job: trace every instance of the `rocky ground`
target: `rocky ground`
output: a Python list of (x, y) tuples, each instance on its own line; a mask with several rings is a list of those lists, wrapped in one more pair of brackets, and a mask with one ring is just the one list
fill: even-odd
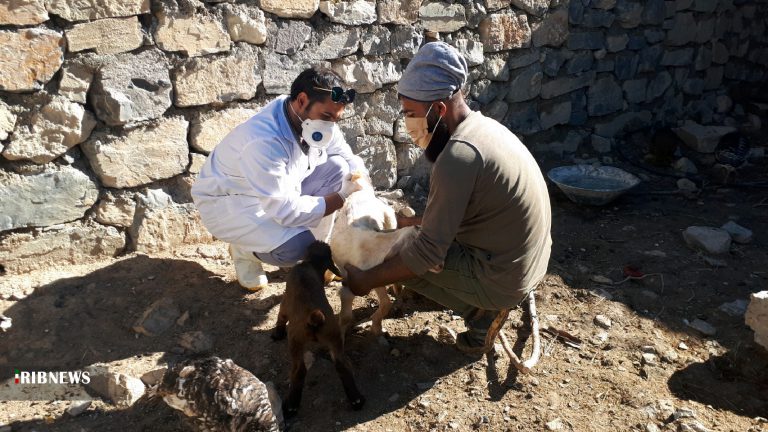
[[(348, 350), (367, 403), (362, 411), (351, 411), (327, 355), (318, 352), (309, 373), (300, 415), (288, 425), (294, 431), (558, 430), (589, 431), (768, 431), (768, 355), (752, 342), (753, 333), (744, 323), (744, 307), (750, 294), (768, 288), (768, 189), (711, 186), (685, 196), (677, 192), (675, 179), (646, 175), (644, 185), (605, 208), (590, 208), (574, 204), (553, 188), (554, 247), (549, 274), (536, 295), (542, 324), (562, 337), (543, 332), (543, 359), (530, 375), (518, 375), (503, 353), (477, 359), (460, 353), (439, 339), (440, 326), (462, 331), (462, 320), (427, 300), (406, 294), (385, 324), (388, 334), (380, 338), (371, 337), (363, 323), (348, 338)], [(69, 371), (100, 363), (135, 379), (163, 364), (203, 351), (230, 358), (265, 381), (273, 381), (281, 395), (287, 391), (288, 362), (286, 344), (269, 339), (286, 275), (276, 268), (269, 273), (272, 284), (263, 293), (247, 293), (238, 287), (223, 244), (187, 247), (165, 255), (130, 255), (97, 265), (54, 268), (21, 277), (0, 277), (0, 313), (12, 319), (12, 327), (0, 335), (0, 362), (3, 368), (49, 366)], [(81, 413), (65, 413), (76, 401), (0, 401), (0, 431), (179, 431), (188, 429), (178, 414), (148, 394), (128, 406), (117, 406), (97, 398)], [(688, 248), (681, 233), (690, 226), (720, 226), (731, 219), (754, 232), (751, 243), (732, 245), (726, 254), (712, 257)], [(140, 335), (131, 327), (154, 302), (168, 298), (169, 328), (155, 336)], [(531, 343), (519, 311), (514, 312), (505, 331), (527, 355)], [(356, 300), (356, 316), (363, 322), (376, 305), (372, 297)], [(326, 288), (335, 307), (337, 286)], [(765, 164), (754, 169), (755, 174), (765, 173)], [(626, 280), (626, 275), (647, 277)]]

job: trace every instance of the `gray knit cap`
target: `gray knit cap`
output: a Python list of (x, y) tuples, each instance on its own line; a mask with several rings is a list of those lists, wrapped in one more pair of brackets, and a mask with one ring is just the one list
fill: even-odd
[(407, 66), (397, 86), (399, 94), (411, 99), (424, 102), (431, 102), (449, 97), (463, 86), (466, 81), (468, 73), (467, 62), (455, 48), (443, 42), (431, 42), (426, 44), (420, 49)]

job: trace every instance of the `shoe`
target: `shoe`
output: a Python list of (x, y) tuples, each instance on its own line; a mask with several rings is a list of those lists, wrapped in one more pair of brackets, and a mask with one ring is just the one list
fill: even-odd
[(486, 341), (489, 329), (495, 318), (496, 314), (492, 311), (487, 311), (480, 309), (476, 309), (465, 317), (465, 324), (468, 330), (457, 335), (457, 340), (456, 345), (459, 350), (466, 353), (484, 353), (486, 349)]
[(268, 285), (268, 280), (266, 274), (263, 269), (262, 262), (251, 252), (243, 249), (235, 245), (230, 244), (229, 249), (235, 268), (237, 279), (240, 285), (247, 290), (252, 291), (258, 291), (264, 288)]

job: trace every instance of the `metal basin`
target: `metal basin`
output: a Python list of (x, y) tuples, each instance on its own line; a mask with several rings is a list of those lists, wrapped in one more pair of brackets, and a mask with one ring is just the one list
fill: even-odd
[(591, 165), (572, 165), (554, 168), (547, 173), (549, 179), (559, 187), (569, 199), (576, 203), (590, 205), (605, 205), (640, 183), (640, 179), (634, 175), (619, 168), (608, 166), (595, 167)]

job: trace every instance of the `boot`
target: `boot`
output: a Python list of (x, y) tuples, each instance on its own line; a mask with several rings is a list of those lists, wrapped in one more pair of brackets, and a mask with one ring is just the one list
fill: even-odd
[(238, 246), (230, 244), (229, 251), (232, 258), (235, 269), (238, 282), (244, 288), (250, 291), (257, 291), (267, 286), (268, 282), (266, 274), (263, 269), (262, 263), (252, 252), (245, 250)]

